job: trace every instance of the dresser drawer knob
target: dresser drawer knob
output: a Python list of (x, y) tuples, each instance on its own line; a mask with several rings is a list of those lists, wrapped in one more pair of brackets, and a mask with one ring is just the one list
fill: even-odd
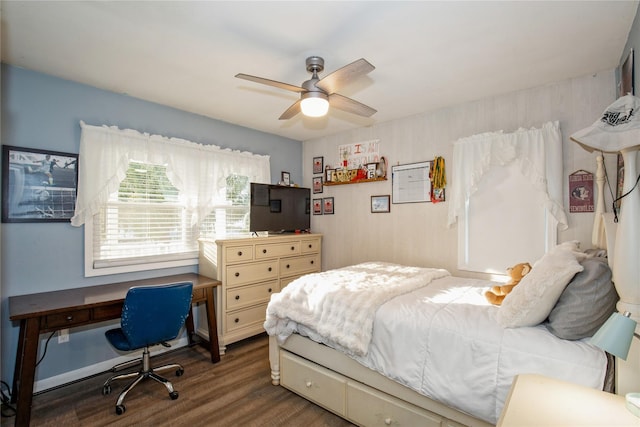
[(295, 247), (293, 246), (291, 246), (291, 250), (294, 251), (295, 249)]
[(239, 323), (240, 319), (239, 318), (235, 318), (234, 321), (235, 323)]
[(239, 277), (240, 273), (238, 272), (236, 272), (235, 275), (235, 277)]
[(310, 263), (313, 264), (314, 264), (314, 260), (311, 260)]
[(289, 263), (288, 265), (287, 263), (286, 268), (289, 269), (290, 267)]
[(265, 249), (264, 248), (262, 252), (264, 253), (262, 254), (265, 254), (267, 253), (267, 250)]
[(272, 293), (272, 288), (268, 288), (268, 293)]
[(242, 251), (238, 251), (237, 255), (240, 256), (244, 255), (243, 254), (243, 252)]
[(269, 267), (268, 270), (270, 273), (272, 271), (272, 267)]
[(235, 297), (235, 300), (239, 300), (240, 298), (239, 294), (238, 296), (237, 294)]
[(310, 249), (314, 246), (311, 244), (309, 244), (308, 247)]

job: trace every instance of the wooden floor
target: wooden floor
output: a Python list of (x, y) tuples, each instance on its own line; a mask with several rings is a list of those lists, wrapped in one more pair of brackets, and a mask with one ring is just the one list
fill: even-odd
[[(179, 395), (178, 400), (171, 400), (165, 387), (151, 380), (145, 380), (129, 392), (125, 400), (126, 412), (122, 415), (115, 415), (115, 400), (128, 380), (114, 382), (111, 395), (102, 396), (102, 384), (111, 374), (107, 373), (34, 396), (30, 426), (165, 426), (302, 426), (306, 427), (327, 426), (352, 426), (348, 422), (279, 386), (273, 386), (270, 381), (270, 370), (268, 360), (268, 339), (265, 334), (229, 346), (218, 364), (211, 364), (208, 352), (199, 346), (181, 349), (151, 359), (152, 366), (175, 362), (183, 365), (185, 371), (183, 376), (177, 377), (170, 371), (163, 373), (173, 384)], [(15, 418), (2, 418), (2, 426), (13, 426)]]

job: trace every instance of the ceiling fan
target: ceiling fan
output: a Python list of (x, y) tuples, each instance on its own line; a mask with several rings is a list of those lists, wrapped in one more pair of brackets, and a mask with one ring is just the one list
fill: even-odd
[(341, 87), (372, 71), (376, 68), (364, 59), (357, 60), (320, 79), (317, 74), (324, 70), (324, 58), (317, 56), (311, 56), (306, 59), (306, 70), (312, 74), (312, 78), (304, 82), (301, 86), (297, 86), (268, 79), (240, 73), (235, 77), (299, 93), (301, 94), (301, 98), (288, 108), (278, 119), (287, 120), (301, 112), (305, 115), (311, 117), (321, 117), (327, 113), (329, 106), (361, 116), (369, 117), (378, 111), (352, 99), (336, 93)]

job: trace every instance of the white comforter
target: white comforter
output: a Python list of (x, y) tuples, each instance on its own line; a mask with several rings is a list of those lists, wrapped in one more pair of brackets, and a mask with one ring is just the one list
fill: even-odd
[[(544, 326), (507, 329), (500, 327), (495, 320), (499, 307), (488, 304), (483, 295), (490, 282), (448, 276), (432, 281), (427, 285), (393, 297), (375, 311), (370, 345), (365, 355), (350, 354), (359, 362), (427, 396), (474, 416), (495, 424), (502, 409), (514, 376), (523, 373), (536, 373), (596, 388), (602, 388), (606, 371), (606, 356), (602, 351), (584, 342), (562, 340), (549, 333)], [(321, 334), (314, 329), (297, 322), (287, 322), (290, 329), (333, 347), (344, 350), (344, 346)]]
[(266, 311), (265, 330), (271, 335), (276, 335), (281, 342), (296, 330), (298, 323), (303, 325), (320, 336), (339, 345), (349, 354), (361, 356), (367, 354), (371, 338), (375, 313), (382, 304), (397, 296), (427, 285), (433, 280), (450, 275), (447, 271), (442, 269), (411, 267), (379, 262), (370, 262), (308, 275), (291, 283), (281, 292), (273, 295)]

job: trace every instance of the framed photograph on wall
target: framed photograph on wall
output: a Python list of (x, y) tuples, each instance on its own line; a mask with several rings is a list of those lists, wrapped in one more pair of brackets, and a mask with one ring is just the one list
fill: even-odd
[(334, 214), (334, 197), (326, 197), (328, 198), (323, 198), (323, 214), (327, 215), (328, 214)]
[(312, 181), (313, 187), (313, 193), (315, 194), (322, 193), (323, 191), (323, 185), (322, 176), (317, 176), (319, 177), (313, 177)]
[(386, 213), (390, 212), (390, 195), (377, 195), (375, 196), (371, 196), (371, 213)]
[(315, 198), (317, 199), (313, 199), (313, 214), (316, 215), (322, 215), (322, 199), (320, 198)]
[(2, 222), (68, 222), (74, 214), (77, 189), (78, 168), (77, 167), (78, 155), (54, 151), (16, 147), (4, 145), (2, 149)]
[(313, 160), (313, 174), (319, 174), (323, 173), (324, 166), (323, 161), (323, 157), (314, 157)]

